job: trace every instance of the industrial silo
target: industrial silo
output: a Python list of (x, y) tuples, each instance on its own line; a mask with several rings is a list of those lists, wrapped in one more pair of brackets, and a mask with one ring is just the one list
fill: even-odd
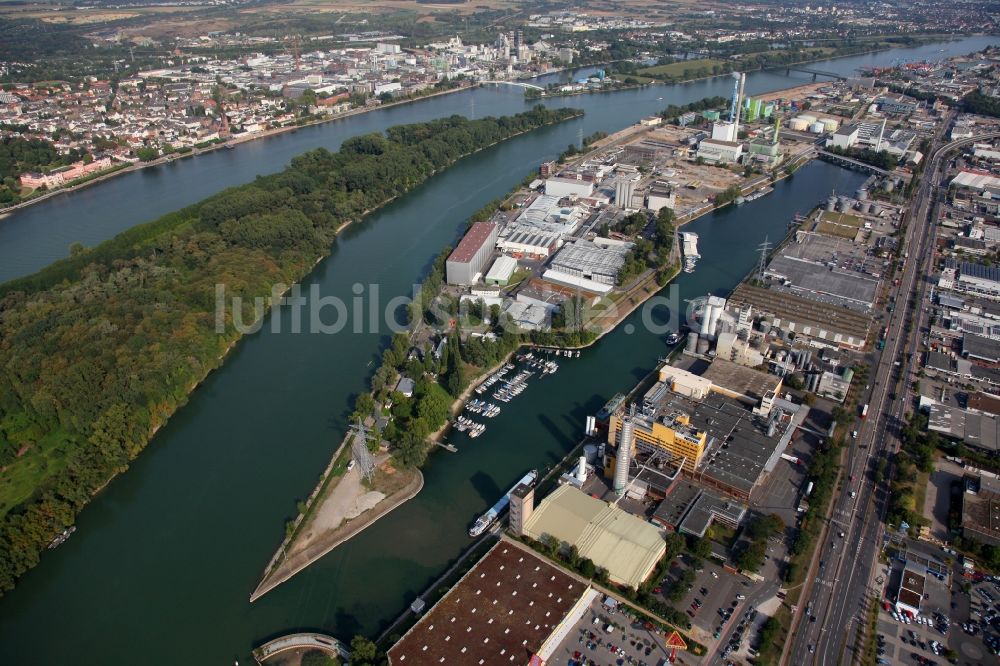
[(597, 459), (597, 455), (598, 451), (596, 446), (592, 444), (586, 444), (583, 449), (584, 456), (587, 463), (592, 465), (596, 463)]
[(697, 346), (699, 338), (698, 334), (695, 331), (689, 332), (685, 349), (686, 352), (693, 354), (697, 352)]
[(826, 208), (827, 212), (834, 212), (836, 207), (837, 201), (837, 196), (830, 196), (827, 201)]
[(810, 132), (816, 134), (822, 134), (824, 131), (824, 126), (822, 122), (817, 121), (810, 124), (809, 129)]
[(839, 123), (836, 119), (828, 118), (822, 121), (825, 132), (835, 132), (839, 127)]
[(868, 197), (868, 190), (862, 187), (857, 190), (856, 194), (856, 198), (860, 201), (865, 201)]
[(697, 346), (697, 353), (703, 355), (707, 354), (711, 345), (707, 339), (700, 339)]
[(789, 123), (789, 129), (793, 131), (806, 131), (809, 125), (809, 121), (805, 120), (801, 118), (793, 118)]

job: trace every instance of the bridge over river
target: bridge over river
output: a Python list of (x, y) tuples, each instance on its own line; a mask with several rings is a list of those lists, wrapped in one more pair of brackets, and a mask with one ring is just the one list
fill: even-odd
[(319, 650), (332, 657), (342, 659), (346, 662), (350, 656), (350, 652), (344, 644), (337, 639), (324, 634), (309, 632), (304, 632), (283, 636), (270, 641), (253, 650), (253, 657), (260, 664), (264, 664), (277, 655), (294, 650), (299, 650), (304, 653), (313, 650)]

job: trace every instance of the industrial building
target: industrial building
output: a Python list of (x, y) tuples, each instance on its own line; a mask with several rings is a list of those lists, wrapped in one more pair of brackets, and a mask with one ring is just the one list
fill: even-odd
[(545, 184), (545, 194), (551, 196), (560, 197), (588, 197), (592, 195), (594, 191), (594, 186), (593, 182), (580, 179), (556, 176), (546, 179)]
[(606, 569), (612, 582), (636, 588), (644, 582), (665, 554), (666, 545), (661, 531), (646, 521), (602, 500), (594, 498), (571, 485), (562, 485), (540, 503), (525, 523), (525, 531), (528, 536), (539, 541), (547, 536), (557, 539), (564, 547), (575, 546), (581, 557), (588, 558), (598, 567)]
[(697, 157), (711, 163), (720, 164), (734, 164), (741, 161), (743, 154), (743, 144), (736, 141), (725, 141), (713, 139), (704, 139), (699, 144), (697, 153)]
[(517, 260), (508, 256), (501, 256), (496, 259), (483, 280), (488, 284), (503, 286), (507, 285), (510, 279), (517, 267)]
[(1000, 482), (997, 478), (983, 475), (966, 476), (962, 510), (962, 527), (963, 537), (974, 539), (984, 544), (1000, 547)]
[(962, 442), (969, 446), (992, 453), (1000, 452), (1000, 420), (996, 415), (976, 409), (965, 409), (932, 401), (927, 407), (929, 413), (928, 430)]
[(634, 244), (611, 239), (597, 238), (593, 241), (585, 240), (577, 240), (562, 247), (553, 258), (550, 264), (550, 270), (606, 285), (614, 286), (619, 272)]
[(496, 245), (498, 234), (498, 226), (490, 222), (477, 222), (468, 231), (455, 249), (446, 260), (446, 280), (448, 284), (457, 285), (471, 285), (477, 282), (483, 270), (493, 253)]
[(642, 177), (638, 174), (621, 174), (615, 182), (615, 205), (623, 210), (631, 209), (633, 197), (636, 187)]
[(593, 589), (526, 549), (501, 540), (438, 602), (387, 651), (388, 661), (394, 666), (454, 664), (508, 664), (519, 666), (530, 663), (544, 663), (550, 658), (570, 627), (574, 626), (598, 594)]
[(856, 350), (863, 350), (871, 323), (870, 316), (841, 307), (812, 300), (791, 294), (743, 283), (736, 288), (729, 299), (730, 306), (750, 305), (756, 311), (765, 316), (764, 324), (807, 339), (814, 346), (841, 347)]
[(955, 290), (977, 295), (994, 300), (1000, 300), (1000, 269), (970, 262), (961, 262), (958, 267), (957, 278), (955, 282)]
[(498, 239), (497, 244), (498, 249), (505, 254), (518, 258), (547, 259), (562, 245), (562, 234), (557, 232), (548, 232), (538, 231), (529, 227), (522, 227), (516, 224), (508, 225), (504, 231), (504, 235)]
[[(792, 433), (805, 417), (806, 409), (776, 397), (781, 378), (770, 377), (771, 389), (755, 378), (735, 369), (768, 376), (730, 363), (730, 367), (718, 369), (716, 380), (729, 382), (733, 388), (726, 389), (716, 386), (711, 377), (699, 376), (682, 369), (666, 366), (660, 370), (660, 380), (645, 394), (640, 410), (626, 411), (620, 407), (610, 416), (604, 464), (606, 477), (613, 478), (615, 492), (630, 492), (629, 478), (637, 476), (639, 467), (645, 465), (647, 471), (675, 467), (685, 478), (697, 481), (702, 486), (716, 489), (741, 502), (746, 502), (765, 475), (771, 472), (790, 441)], [(747, 395), (763, 394), (754, 407), (745, 403)]]
[(733, 529), (737, 528), (742, 522), (748, 510), (746, 505), (689, 482), (677, 481), (667, 490), (665, 499), (657, 506), (651, 520), (669, 530), (702, 538), (713, 523), (717, 522)]

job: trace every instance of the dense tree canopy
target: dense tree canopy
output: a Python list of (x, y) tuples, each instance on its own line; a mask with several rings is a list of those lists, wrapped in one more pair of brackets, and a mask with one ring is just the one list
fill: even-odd
[[(215, 285), (226, 284), (227, 296), (243, 297), (243, 322), (254, 320), (253, 298), (269, 296), (273, 284), (297, 282), (328, 249), (338, 229), (413, 187), (466, 154), (535, 127), (579, 114), (576, 110), (538, 108), (515, 116), (470, 120), (456, 116), (349, 139), (336, 154), (321, 148), (295, 158), (288, 168), (130, 230), (90, 250), (81, 251), (32, 276), (0, 285), (0, 591), (11, 589), (17, 577), (37, 562), (39, 551), (75, 517), (94, 492), (127, 467), (157, 429), (183, 404), (192, 388), (214, 369), (239, 334), (227, 310), (222, 332), (216, 331)], [(413, 419), (440, 419), (446, 391), (428, 387)]]

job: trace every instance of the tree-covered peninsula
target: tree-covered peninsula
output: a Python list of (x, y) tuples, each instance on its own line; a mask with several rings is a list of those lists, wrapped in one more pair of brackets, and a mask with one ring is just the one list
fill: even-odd
[(579, 115), (579, 110), (536, 108), (516, 116), (470, 120), (459, 116), (391, 128), (384, 133), (359, 136), (345, 141), (337, 153), (318, 148), (294, 159), (289, 167), (127, 231), (95, 248), (80, 251), (36, 274), (0, 286), (0, 591), (10, 590), (19, 576), (38, 561), (39, 553), (74, 517), (92, 496), (136, 457), (159, 427), (186, 401), (193, 388), (221, 363), (225, 353), (240, 336), (228, 311), (224, 332), (215, 330), (215, 285), (226, 284), (227, 296), (241, 296), (245, 305), (244, 322), (253, 320), (253, 298), (270, 296), (273, 284), (298, 282), (328, 252), (339, 228), (415, 187), (465, 155), (534, 128)]

